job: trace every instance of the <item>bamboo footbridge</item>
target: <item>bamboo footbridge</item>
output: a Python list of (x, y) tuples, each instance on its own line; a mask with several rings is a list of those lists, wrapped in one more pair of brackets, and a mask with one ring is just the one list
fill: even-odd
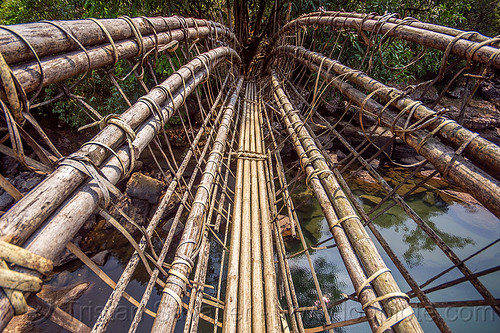
[[(3, 118), (1, 152), (18, 160), (24, 168), (47, 176), (39, 185), (24, 196), (2, 175), (0, 185), (17, 202), (1, 216), (0, 326), (3, 330), (13, 317), (34, 308), (70, 332), (105, 332), (121, 301), (135, 305), (128, 332), (136, 332), (144, 316), (154, 317), (151, 332), (199, 331), (200, 321), (213, 326), (213, 332), (332, 332), (336, 328), (359, 325), (374, 332), (423, 332), (414, 310), (422, 307), (440, 332), (452, 332), (438, 308), (469, 306), (487, 306), (500, 316), (500, 301), (479, 278), (498, 271), (499, 265), (474, 273), (466, 262), (496, 244), (498, 240), (461, 259), (430, 225), (410, 207), (406, 198), (437, 175), (467, 192), (500, 219), (500, 147), (464, 126), (466, 111), (481, 83), (500, 70), (500, 39), (390, 15), (322, 11), (301, 16), (277, 30), (273, 38), (261, 44), (250, 62), (231, 28), (212, 21), (179, 17), (147, 17), (68, 21), (49, 21), (0, 27), (0, 103)], [(91, 326), (36, 295), (53, 269), (53, 263), (68, 248), (113, 290)], [(448, 259), (440, 273), (418, 282), (374, 222), (395, 205), (401, 208)], [(118, 279), (112, 280), (71, 241), (90, 217), (97, 214), (125, 236), (134, 250)], [(146, 226), (137, 224), (115, 204), (126, 195), (116, 185), (137, 170), (137, 161), (145, 149), (153, 155), (165, 183), (162, 196)], [(89, 122), (82, 130), (99, 127), (98, 133), (74, 153), (65, 157), (37, 120), (38, 111), (63, 100), (75, 102), (87, 114)], [(413, 86), (398, 88), (377, 80), (371, 74), (377, 66), (393, 74), (404, 69), (391, 67), (384, 50), (396, 41), (415, 52), (407, 66), (417, 65), (428, 51), (442, 60), (437, 77)], [(340, 298), (326, 303), (310, 253), (328, 249), (339, 253), (351, 282)], [(289, 221), (292, 237), (299, 240), (310, 270), (318, 303), (300, 304), (289, 265), (290, 254), (277, 221), (284, 216)], [(292, 191), (302, 183), (314, 192), (332, 236), (318, 244), (307, 244)], [(79, 96), (75, 91), (82, 82), (99, 70), (109, 81), (112, 88), (129, 106), (102, 116), (89, 96)], [(383, 157), (391, 160), (387, 150), (395, 142), (409, 146), (422, 157), (418, 163), (406, 166), (409, 175), (396, 185), (384, 178), (372, 162)], [(348, 185), (350, 177), (363, 170), (385, 191), (385, 199), (367, 212)], [(456, 80), (464, 79), (468, 88), (462, 95), (458, 119), (452, 120), (440, 101)], [(474, 290), (477, 298), (433, 302), (432, 292), (467, 282)], [(176, 116), (190, 148), (180, 158), (174, 154), (164, 127)], [(120, 86), (121, 80), (114, 70), (118, 64), (129, 67), (128, 75), (145, 91), (143, 97), (133, 98)], [(135, 299), (126, 290), (136, 270), (146, 270), (150, 279)], [(348, 302), (359, 304), (359, 317), (332, 318), (330, 309)], [(364, 59), (358, 68), (350, 68), (347, 47), (355, 39), (363, 48)], [(304, 310), (322, 313), (323, 326), (304, 327)], [(173, 221), (166, 237), (160, 237), (156, 231), (166, 213), (173, 209)], [(455, 268), (461, 276), (431, 288), (427, 286)], [(344, 158), (328, 152), (329, 137), (344, 150)], [(427, 165), (434, 169), (415, 185), (407, 185)], [(155, 71), (164, 58), (172, 74), (162, 78)], [(319, 113), (327, 105), (335, 110), (336, 122)], [(157, 289), (162, 291), (159, 305), (148, 302)], [(437, 86), (440, 90), (432, 101), (425, 99), (426, 93)], [(195, 123), (188, 101), (197, 108), (201, 122)], [(120, 223), (124, 219), (136, 226), (133, 235)], [(216, 274), (218, 284), (207, 285), (207, 274)], [(179, 240), (173, 237), (178, 224), (184, 227)], [(352, 129), (363, 139), (352, 141)], [(283, 152), (292, 149), (292, 162)]]

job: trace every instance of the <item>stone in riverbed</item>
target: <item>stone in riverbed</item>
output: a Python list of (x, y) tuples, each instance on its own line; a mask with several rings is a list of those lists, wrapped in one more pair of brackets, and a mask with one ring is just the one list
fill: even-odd
[(132, 175), (127, 183), (126, 191), (129, 196), (132, 197), (148, 201), (153, 204), (156, 204), (161, 194), (161, 190), (163, 186), (162, 182), (153, 178), (147, 176), (139, 172), (137, 172), (132, 174)]
[(284, 215), (278, 215), (277, 218), (280, 232), (284, 238), (293, 236), (292, 235), (292, 226), (291, 221), (289, 217)]
[(425, 193), (423, 197), (423, 201), (428, 204), (432, 206), (434, 206), (436, 202), (434, 192), (429, 191)]

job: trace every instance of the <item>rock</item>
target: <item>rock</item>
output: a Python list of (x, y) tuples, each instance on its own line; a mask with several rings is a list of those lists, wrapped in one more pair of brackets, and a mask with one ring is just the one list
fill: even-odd
[(104, 250), (99, 252), (98, 253), (91, 257), (91, 260), (99, 266), (103, 266), (105, 265), (110, 253), (108, 250)]
[(284, 238), (293, 236), (292, 235), (292, 225), (291, 221), (289, 217), (284, 215), (278, 215), (277, 218), (280, 232)]
[(364, 184), (375, 185), (377, 185), (378, 187), (378, 182), (374, 179), (368, 171), (364, 170), (359, 170), (355, 175), (356, 182)]
[(455, 201), (463, 203), (469, 205), (481, 205), (476, 199), (469, 194), (467, 193), (450, 190), (441, 190), (438, 192), (441, 199), (447, 203), (450, 204)]
[(331, 150), (328, 154), (332, 160), (333, 163), (337, 164), (338, 162), (338, 156), (335, 152), (331, 152)]
[(382, 200), (382, 198), (376, 196), (370, 195), (362, 195), (359, 197), (366, 201), (370, 201), (368, 202), (375, 204), (379, 204)]
[(347, 156), (340, 150), (338, 150), (336, 151), (337, 157), (340, 161), (341, 160), (345, 158)]
[(14, 201), (14, 199), (6, 192), (2, 190), (2, 192), (4, 193), (0, 194), (0, 210), (5, 211), (9, 208)]
[[(442, 178), (438, 174), (434, 176), (431, 179), (427, 180), (426, 185), (429, 185), (435, 187), (445, 187), (450, 185)], [(416, 174), (421, 178), (425, 178), (431, 175), (435, 170), (423, 170)]]
[[(170, 230), (172, 226), (174, 219), (175, 218), (170, 218), (162, 227), (161, 226), (162, 230), (168, 233)], [(176, 225), (176, 229), (174, 233), (174, 237), (181, 235), (181, 234), (184, 229), (184, 225), (179, 221), (180, 222)]]
[(146, 200), (153, 204), (156, 204), (161, 194), (161, 190), (163, 186), (162, 182), (150, 177), (146, 176), (139, 172), (137, 172), (132, 174), (132, 175), (127, 183), (126, 192), (130, 197)]
[[(73, 314), (73, 304), (90, 288), (91, 284), (86, 282), (84, 283), (75, 284), (63, 288), (44, 285), (38, 296), (50, 304), (52, 304), (60, 308), (71, 315)], [(26, 314), (14, 317), (4, 331), (10, 333), (21, 333), (46, 332), (52, 329), (53, 331), (53, 325), (47, 326), (48, 320), (44, 318), (44, 314), (38, 312), (34, 308), (29, 308)]]
[[(116, 205), (116, 207), (122, 210), (125, 215), (129, 218), (136, 224), (142, 226), (146, 224), (151, 205), (149, 201), (135, 198), (131, 198), (125, 195)], [(122, 224), (127, 231), (132, 234), (137, 231), (137, 228), (124, 217), (115, 209), (111, 209), (111, 215)], [(106, 222), (106, 228), (115, 228), (108, 222)]]
[(425, 193), (423, 197), (423, 201), (428, 204), (432, 206), (434, 206), (436, 202), (435, 196), (434, 193), (435, 192), (429, 191)]
[(420, 97), (426, 88), (426, 87), (427, 86), (423, 85), (414, 90), (410, 95), (410, 99), (411, 98), (415, 100), (420, 100), (424, 102), (433, 102), (437, 99), (439, 94), (438, 91), (435, 86), (431, 86), (427, 91), (423, 97), (421, 99)]

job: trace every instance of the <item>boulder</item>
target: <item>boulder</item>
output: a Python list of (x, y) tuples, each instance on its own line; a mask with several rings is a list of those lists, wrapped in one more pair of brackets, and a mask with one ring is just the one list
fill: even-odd
[(161, 194), (163, 183), (158, 180), (145, 175), (139, 172), (134, 172), (127, 183), (126, 192), (129, 196), (135, 198), (139, 199), (146, 200), (153, 204), (156, 204)]

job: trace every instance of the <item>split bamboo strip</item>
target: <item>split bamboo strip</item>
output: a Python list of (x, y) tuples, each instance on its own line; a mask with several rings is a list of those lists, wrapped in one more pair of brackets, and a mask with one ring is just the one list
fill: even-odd
[[(258, 182), (258, 190), (260, 203), (262, 246), (265, 295), (266, 317), (266, 322), (267, 332), (280, 332), (279, 307), (279, 303), (277, 297), (277, 287), (273, 248), (271, 210), (267, 193), (267, 181), (271, 181), (267, 178), (264, 166), (266, 160), (258, 160), (257, 163), (258, 172), (257, 176)], [(257, 114), (254, 117), (254, 123), (258, 120), (256, 131), (256, 154), (265, 155), (264, 140), (262, 130), (262, 112), (260, 98), (256, 106), (254, 102), (254, 108)], [(254, 98), (255, 102), (257, 102), (257, 98)]]
[[(206, 118), (193, 141), (191, 146), (179, 167), (161, 200), (146, 230), (146, 234), (151, 237), (155, 229), (168, 206), (173, 195), (190, 161), (199, 142), (202, 138), (211, 117), (217, 108), (219, 102), (223, 95), (225, 87), (230, 76), (229, 73), (210, 111), (210, 115)], [(102, 332), (106, 329), (119, 302), (140, 260), (138, 253), (134, 252), (125, 268), (123, 273), (117, 283), (117, 288), (114, 289), (94, 325), (94, 332)], [(170, 244), (173, 233), (170, 237), (170, 231), (165, 243), (165, 256), (169, 248), (166, 244)], [(146, 239), (142, 238), (140, 244), (141, 251), (146, 248)], [(200, 157), (203, 158), (208, 147), (206, 144)], [(194, 181), (194, 177), (188, 185), (188, 190)], [(215, 120), (216, 125), (220, 119), (219, 114)], [(196, 176), (199, 165), (193, 173)], [(177, 227), (172, 223), (173, 230)], [(157, 269), (153, 273), (158, 275)], [(210, 134), (214, 131), (212, 127)], [(155, 279), (152, 279), (154, 284)]]
[[(11, 66), (12, 72), (25, 92), (30, 92), (39, 88), (40, 84), (44, 87), (50, 84), (56, 83), (97, 68), (113, 65), (116, 60), (113, 52), (114, 48), (110, 43), (89, 47), (86, 51), (79, 50), (59, 55), (51, 56), (41, 59), (41, 64), (43, 71), (43, 78), (42, 76), (38, 62), (34, 61), (23, 64)], [(159, 33), (158, 35), (159, 45), (166, 45), (172, 41), (184, 41), (187, 36), (194, 39), (201, 38), (217, 34), (223, 34), (223, 30), (207, 27), (202, 27), (198, 28), (190, 28), (185, 31), (180, 29), (169, 32)], [(123, 40), (114, 44), (116, 48), (118, 59), (126, 59), (133, 58), (140, 51), (138, 44), (132, 40)], [(145, 50), (153, 50), (157, 44), (154, 36), (147, 36), (143, 38), (143, 46)]]
[[(402, 138), (409, 146), (419, 151), (419, 154), (427, 159), (442, 174), (447, 174), (448, 178), (454, 181), (473, 196), (497, 217), (500, 217), (500, 185), (498, 181), (461, 156), (456, 154), (454, 150), (443, 144), (434, 138), (426, 130), (418, 130), (405, 134)], [(364, 113), (374, 119), (380, 119), (382, 124), (386, 128), (390, 128), (394, 122), (394, 117), (385, 112), (379, 117), (384, 107), (378, 103), (371, 99), (367, 99), (366, 95), (327, 71), (323, 70), (319, 73), (326, 79), (345, 96), (357, 104), (363, 106)], [(302, 58), (298, 58), (297, 60), (307, 66), (313, 71), (319, 71), (319, 66)], [(401, 118), (399, 123), (403, 122)]]
[[(485, 41), (479, 43), (472, 41), (458, 38), (445, 34), (404, 24), (388, 22), (381, 23), (374, 19), (368, 19), (352, 16), (341, 16), (335, 14), (331, 15), (327, 15), (300, 17), (288, 23), (282, 28), (278, 34), (274, 36), (270, 46), (274, 46), (284, 34), (298, 29), (304, 26), (313, 26), (317, 25), (330, 26), (337, 28), (348, 28), (357, 31), (377, 32), (379, 34), (404, 40), (443, 51), (444, 51), (451, 45), (450, 53), (455, 55), (485, 64), (491, 61), (491, 65), (495, 68), (500, 69), (500, 57), (494, 57), (498, 52), (498, 48), (487, 45)], [(493, 43), (494, 39), (487, 39)]]
[[(336, 210), (337, 214), (343, 220), (341, 224), (349, 238), (359, 259), (367, 273), (370, 277), (387, 268), (371, 239), (363, 227), (353, 208), (333, 176), (324, 159), (298, 116), (298, 112), (294, 109), (281, 87), (277, 75), (274, 71), (271, 78), (277, 102), (281, 107), (282, 117), (290, 122), (291, 130), (297, 133), (298, 138), (305, 150), (306, 155), (312, 162), (316, 175), (320, 180)], [(377, 292), (378, 296), (395, 293), (402, 294), (391, 274), (388, 270), (384, 275), (384, 279), (376, 278), (371, 282)], [(401, 297), (390, 297), (383, 302), (384, 308), (389, 317), (398, 316), (409, 307), (407, 300)], [(422, 330), (412, 311), (411, 314), (395, 325), (393, 329), (398, 332), (417, 332)], [(326, 176), (320, 177), (319, 172), (325, 173)], [(336, 239), (339, 249), (342, 245)]]
[[(221, 123), (204, 171), (192, 207), (191, 211), (187, 219), (182, 237), (179, 245), (176, 251), (176, 258), (183, 260), (178, 262), (174, 261), (171, 267), (157, 315), (153, 325), (152, 332), (172, 331), (175, 325), (181, 304), (177, 304), (178, 300), (174, 298), (173, 293), (180, 299), (186, 288), (186, 283), (177, 274), (187, 276), (192, 268), (187, 265), (182, 258), (187, 258), (191, 259), (198, 237), (203, 231), (202, 221), (211, 188), (215, 179), (215, 174), (220, 163), (225, 150), (228, 131), (233, 119), (233, 115), (236, 101), (243, 82), (243, 78), (239, 78), (236, 87), (230, 100), (225, 108)], [(176, 275), (172, 274), (171, 271), (176, 271)]]
[[(6, 217), (9, 213), (19, 224), (17, 228), (9, 223), (6, 227), (14, 227), (14, 231), (19, 238), (6, 237), (20, 242), (29, 236), (47, 216), (51, 214), (72, 190), (76, 188), (86, 177), (80, 172), (69, 166), (61, 166), (43, 182), (21, 200), (2, 217), (0, 226), (4, 227), (4, 223), (9, 221)], [(62, 205), (45, 223), (45, 227), (36, 234), (29, 242), (27, 249), (49, 259), (54, 260), (68, 242), (93, 212), (101, 200), (96, 181), (92, 180), (86, 184)], [(195, 59), (174, 77), (180, 78), (184, 74), (187, 78), (185, 92), (181, 81), (177, 87), (172, 85), (172, 77), (164, 82), (168, 88), (178, 88), (173, 93), (174, 100), (168, 102), (173, 106), (161, 110), (163, 117), (167, 119), (184, 100), (184, 96), (190, 93), (195, 86), (203, 81), (207, 74), (205, 69), (198, 66), (195, 78), (191, 78), (190, 70), (196, 62), (202, 63), (201, 59)], [(159, 131), (161, 124), (156, 116), (150, 116), (148, 121), (144, 122), (137, 131), (133, 144), (137, 151), (136, 157), (144, 149)], [(127, 118), (123, 114), (121, 118), (130, 123), (139, 124), (141, 120), (149, 116), (151, 112), (143, 103), (136, 103), (127, 113)], [(117, 157), (111, 156), (101, 171), (111, 183), (115, 183), (120, 179), (121, 175), (120, 163)], [(1, 312), (0, 328), (5, 327), (14, 313), (9, 302), (3, 295), (0, 299), (0, 314)], [(229, 56), (235, 52), (227, 48), (221, 48), (205, 54), (214, 61), (208, 65), (215, 66), (225, 56)], [(123, 135), (121, 130), (108, 125), (97, 137), (114, 138), (118, 143)], [(128, 144), (124, 144), (117, 153), (123, 163), (128, 166), (130, 157)], [(106, 152), (98, 148), (92, 150), (91, 158), (97, 164), (104, 159)], [(166, 98), (165, 94), (158, 89), (154, 89), (149, 95), (163, 105)], [(22, 203), (32, 208), (24, 212)], [(40, 199), (46, 200), (46, 205), (41, 204)], [(88, 146), (81, 151), (89, 151)], [(24, 220), (27, 216), (31, 216), (29, 220)], [(98, 156), (97, 163), (93, 156)], [(37, 203), (32, 206), (33, 201)]]
[[(97, 19), (103, 28), (97, 23), (89, 19), (79, 20), (52, 21), (55, 25), (45, 22), (38, 22), (12, 25), (7, 27), (11, 31), (0, 29), (0, 51), (9, 65), (34, 59), (34, 55), (27, 44), (28, 42), (40, 58), (51, 55), (78, 50), (79, 46), (62, 29), (67, 31), (85, 47), (108, 43), (109, 39), (106, 34), (103, 27), (115, 43), (127, 39), (135, 39), (131, 24), (122, 18), (114, 19)], [(130, 19), (143, 37), (179, 29), (207, 27), (213, 29), (220, 29), (220, 37), (225, 38), (236, 46), (238, 42), (235, 36), (219, 23), (207, 20), (175, 16), (171, 17), (139, 17)], [(25, 41), (19, 37), (23, 37)]]
[[(0, 234), (2, 239), (15, 244), (22, 244), (55, 209), (88, 177), (72, 167), (63, 165), (59, 167), (45, 180), (22, 199), (0, 218)], [(204, 64), (210, 69), (215, 68), (225, 57), (234, 57), (235, 61), (239, 59), (231, 49), (223, 47), (204, 53), (176, 71), (177, 75), (172, 75), (161, 84), (162, 88), (155, 88), (146, 96), (160, 105), (166, 105), (161, 111), (165, 122), (184, 101), (185, 97), (192, 92), (196, 85), (204, 81), (208, 74), (205, 69)], [(151, 116), (153, 112), (147, 104), (141, 102), (137, 102), (120, 116), (122, 120), (134, 129), (149, 118), (150, 122), (158, 122)], [(115, 150), (117, 145), (125, 139), (125, 134), (120, 128), (110, 124), (91, 140), (103, 143)], [(95, 165), (100, 165), (109, 153), (106, 149), (96, 145), (88, 145), (80, 149), (77, 154), (89, 157)], [(175, 99), (174, 103), (170, 100), (170, 96), (164, 92), (164, 88), (172, 93)], [(196, 78), (191, 78), (194, 72)], [(114, 167), (115, 171), (119, 170)], [(114, 161), (119, 165), (118, 161)]]
[[(305, 59), (318, 65), (323, 64), (321, 68), (326, 68), (330, 71), (333, 70), (337, 75), (345, 76), (344, 80), (349, 81), (361, 87), (370, 93), (374, 93), (385, 102), (393, 101), (392, 105), (401, 110), (413, 110), (412, 118), (416, 120), (435, 119), (426, 128), (430, 131), (437, 130), (436, 135), (448, 142), (455, 148), (458, 148), (466, 143), (467, 145), (463, 152), (466, 157), (473, 161), (476, 165), (484, 170), (494, 177), (499, 178), (498, 170), (500, 170), (500, 147), (493, 143), (479, 136), (475, 133), (465, 128), (453, 120), (443, 117), (438, 116), (435, 111), (422, 104), (418, 104), (398, 89), (385, 85), (362, 72), (348, 67), (335, 60), (330, 59), (318, 53), (310, 51), (304, 48), (289, 45), (278, 47), (277, 51), (289, 55), (293, 54), (296, 58)], [(390, 110), (384, 111), (393, 117), (398, 116)]]
[[(262, 259), (263, 239), (261, 242), (261, 232), (263, 238), (265, 230), (260, 214), (263, 211), (262, 202), (259, 206), (258, 203), (262, 194), (262, 190), (259, 186), (258, 177), (262, 176), (259, 172), (261, 160), (249, 159), (251, 183), (250, 188), (246, 186), (247, 193), (250, 189), (251, 199), (251, 248), (252, 278), (251, 282), (252, 298), (252, 331), (257, 333), (266, 332), (265, 318), (269, 318), (269, 312), (267, 308), (267, 301), (268, 293), (264, 299), (263, 281), (262, 276), (263, 272), (262, 263)], [(258, 132), (260, 128), (257, 118), (257, 88), (255, 82), (248, 82), (247, 87), (250, 91), (250, 122), (251, 128), (250, 135), (246, 139), (250, 143), (248, 152), (260, 153), (257, 149), (261, 144)], [(264, 305), (266, 302), (266, 310), (267, 316), (264, 316)], [(268, 332), (272, 331), (268, 325)], [(257, 170), (257, 164), (259, 164), (259, 170)]]
[[(234, 204), (231, 228), (230, 245), (227, 276), (226, 283), (226, 293), (223, 326), (222, 333), (235, 333), (237, 330), (237, 325), (239, 321), (238, 310), (238, 288), (240, 272), (239, 269), (239, 261), (241, 253), (242, 225), (242, 217), (241, 213), (242, 209), (243, 187), (243, 159), (238, 159), (237, 164), (235, 185), (234, 192)], [(238, 147), (243, 147), (245, 142), (246, 123), (248, 108), (244, 101), (241, 116), (241, 121), (240, 125)], [(248, 91), (245, 91), (245, 99), (248, 98)]]
[[(253, 306), (252, 291), (252, 275), (251, 256), (252, 252), (251, 248), (252, 244), (251, 223), (251, 210), (252, 206), (250, 188), (251, 184), (250, 169), (250, 160), (243, 158), (242, 206), (241, 215), (241, 231), (242, 235), (240, 240), (241, 246), (239, 261), (238, 303), (238, 331), (247, 332), (251, 332), (252, 326), (252, 310)], [(239, 150), (250, 151), (250, 142), (249, 138), (251, 129), (251, 123), (250, 121), (253, 104), (249, 101), (251, 96), (251, 90), (247, 82), (245, 93), (246, 98), (244, 102), (246, 106), (245, 119), (244, 145), (238, 148)]]

